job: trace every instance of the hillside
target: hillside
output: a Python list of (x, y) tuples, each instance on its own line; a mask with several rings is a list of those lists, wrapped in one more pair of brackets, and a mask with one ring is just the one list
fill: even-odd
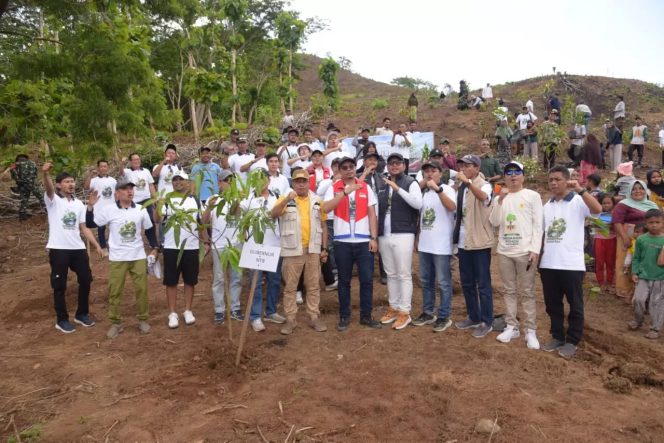
[[(651, 142), (647, 147), (652, 152), (655, 148), (655, 125), (664, 122), (664, 89), (656, 85), (638, 80), (590, 76), (567, 75), (567, 79), (576, 86), (576, 90), (566, 89), (559, 76), (548, 76), (529, 79), (493, 86), (494, 97), (501, 97), (507, 102), (511, 112), (516, 112), (530, 96), (535, 104), (535, 114), (541, 117), (543, 113), (544, 93), (547, 83), (553, 82), (552, 90), (558, 93), (561, 99), (568, 94), (578, 103), (582, 99), (592, 108), (591, 132), (601, 133), (601, 126), (607, 116), (611, 116), (619, 94), (624, 95), (628, 114), (626, 125), (630, 127), (636, 114), (640, 115), (651, 130)], [(405, 114), (399, 112), (404, 108), (411, 90), (375, 81), (345, 70), (339, 70), (338, 78), (342, 101), (341, 109), (329, 118), (348, 136), (361, 126), (378, 127), (383, 117), (391, 117), (394, 124), (406, 120)], [(478, 143), (484, 131), (492, 135), (493, 117), (489, 110), (480, 112), (472, 110), (460, 111), (456, 110), (456, 99), (450, 98), (441, 103), (427, 104), (427, 98), (419, 94), (418, 126), (421, 131), (433, 131), (438, 136), (445, 135), (462, 152)], [(322, 83), (318, 78), (317, 71), (321, 58), (305, 54), (304, 61), (306, 68), (299, 73), (300, 80), (297, 84), (300, 110), (311, 107), (309, 97), (322, 89)], [(385, 109), (376, 109), (371, 105), (376, 98), (388, 101)], [(452, 84), (457, 89), (459, 84)]]

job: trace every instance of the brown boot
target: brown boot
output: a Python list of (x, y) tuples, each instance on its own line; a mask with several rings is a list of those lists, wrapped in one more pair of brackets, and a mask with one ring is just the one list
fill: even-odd
[(327, 326), (323, 323), (321, 319), (317, 317), (311, 319), (310, 324), (310, 325), (315, 331), (319, 332), (323, 332), (327, 331)]
[(282, 335), (290, 335), (296, 327), (296, 323), (294, 320), (288, 319), (287, 319), (280, 331)]

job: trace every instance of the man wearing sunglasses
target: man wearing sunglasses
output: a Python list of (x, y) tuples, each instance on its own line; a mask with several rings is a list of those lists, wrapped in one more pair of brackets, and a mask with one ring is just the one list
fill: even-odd
[(540, 345), (536, 335), (536, 315), (535, 278), (538, 256), (541, 249), (542, 233), (543, 207), (539, 193), (524, 188), (524, 167), (520, 162), (512, 161), (504, 167), (505, 185), (491, 211), (490, 220), (492, 225), (499, 228), (497, 252), (499, 272), (503, 282), (507, 326), (502, 333), (498, 335), (497, 340), (505, 344), (520, 336), (519, 325), (517, 318), (517, 302), (519, 298), (525, 315), (525, 340), (529, 349), (539, 349)]

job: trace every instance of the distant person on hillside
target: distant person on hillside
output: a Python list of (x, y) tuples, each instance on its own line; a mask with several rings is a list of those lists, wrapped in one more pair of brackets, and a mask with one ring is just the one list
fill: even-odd
[(625, 105), (622, 94), (617, 96), (619, 100), (614, 109), (614, 117), (615, 123), (622, 131), (622, 126), (624, 122), (626, 115), (625, 109)]
[(376, 128), (376, 135), (387, 135), (392, 136), (393, 132), (391, 128), (391, 119), (386, 117), (383, 120), (383, 125), (382, 127)]
[(488, 103), (492, 100), (493, 96), (492, 89), (491, 85), (488, 82), (484, 88), (483, 87), (482, 93), (481, 95), (482, 99)]
[(525, 105), (528, 110), (528, 112), (533, 113), (534, 113), (534, 104), (531, 98), (529, 97)]
[[(541, 348), (548, 352), (558, 351), (559, 355), (568, 359), (574, 357), (577, 347), (583, 336), (584, 311), (583, 300), (584, 295), (583, 284), (586, 268), (584, 257), (584, 231), (585, 219), (589, 216), (599, 214), (602, 210), (600, 203), (577, 182), (570, 179), (569, 170), (562, 166), (555, 166), (549, 172), (548, 182), (552, 197), (544, 206), (544, 243), (539, 266), (547, 314), (551, 322), (550, 331), (553, 338)], [(565, 312), (564, 303), (565, 297), (569, 303), (568, 328), (565, 330)]]
[(370, 130), (365, 128), (360, 128), (357, 133), (353, 139), (351, 144), (356, 148), (356, 154), (355, 156), (356, 160), (363, 156), (364, 149), (366, 145), (369, 141), (369, 134)]
[(464, 80), (460, 80), (460, 85), (457, 106), (457, 110), (465, 110), (469, 108), (468, 101), (468, 96), (469, 92), (467, 84)]
[(392, 148), (392, 153), (398, 153), (403, 157), (405, 165), (406, 174), (408, 173), (409, 169), (410, 150), (412, 143), (412, 135), (408, 133), (406, 125), (402, 123), (399, 127), (398, 131), (393, 134), (392, 139), (390, 143)]
[(572, 162), (573, 166), (579, 165), (580, 160), (581, 150), (585, 140), (587, 133), (586, 128), (584, 125), (577, 123), (574, 127), (569, 134), (570, 142), (570, 146), (568, 151), (568, 155)]
[(622, 162), (622, 151), (623, 147), (622, 142), (622, 130), (613, 124), (612, 120), (606, 123), (605, 133), (607, 141), (607, 149), (610, 153), (611, 161), (611, 171), (616, 172), (619, 164)]
[(559, 111), (556, 109), (552, 109), (549, 115), (549, 118), (552, 122), (557, 124), (558, 125), (562, 124), (561, 123), (561, 119)]
[(575, 116), (578, 118), (583, 118), (583, 124), (587, 132), (588, 129), (589, 121), (590, 121), (592, 114), (591, 110), (588, 105), (585, 104), (583, 100), (575, 107)]
[(547, 104), (547, 110), (550, 112), (554, 110), (555, 109), (556, 110), (558, 114), (560, 114), (561, 108), (561, 104), (557, 93), (553, 93), (555, 94), (550, 95)]
[(409, 110), (409, 119), (412, 121), (417, 121), (417, 115), (418, 101), (414, 91), (410, 96), (407, 102), (407, 103)]
[(496, 130), (494, 135), (496, 139), (497, 150), (502, 152), (507, 151), (511, 153), (511, 141), (513, 137), (513, 132), (508, 123), (508, 119), (502, 119), (499, 124), (498, 128)]
[(594, 134), (589, 134), (586, 139), (586, 141), (582, 148), (580, 158), (580, 177), (579, 181), (582, 186), (585, 186), (588, 176), (595, 173), (601, 164), (600, 142)]
[(528, 135), (528, 122), (535, 123), (537, 119), (536, 115), (528, 110), (527, 106), (523, 105), (521, 113), (516, 116), (516, 125), (518, 132), (518, 136), (517, 145), (525, 145), (526, 139)]
[[(555, 165), (556, 154), (562, 141), (559, 125), (550, 119), (548, 119), (538, 126), (538, 146), (542, 148), (543, 154), (543, 166), (546, 171)], [(554, 115), (553, 110), (550, 115), (550, 117)]]
[(524, 156), (528, 157), (536, 161), (538, 160), (538, 134), (537, 129), (533, 121), (527, 122), (527, 130), (526, 135), (524, 141)]
[(628, 149), (628, 157), (631, 162), (633, 159), (633, 154), (636, 149), (638, 156), (638, 160), (636, 165), (639, 167), (642, 165), (644, 153), (644, 145), (648, 138), (648, 129), (646, 125), (642, 123), (641, 117), (637, 116), (635, 124), (632, 129), (631, 136), (630, 145)]
[[(499, 158), (494, 158), (491, 154), (491, 149), (489, 141), (484, 138), (480, 143), (480, 158), (481, 160), (480, 171), (489, 183), (494, 184), (502, 178), (502, 166)], [(504, 163), (507, 164), (511, 160), (507, 159)]]
[(37, 183), (37, 178), (38, 170), (36, 164), (30, 160), (28, 156), (24, 154), (20, 154), (16, 156), (15, 163), (10, 166), (9, 171), (12, 178), (16, 184), (16, 191), (19, 195), (20, 199), (19, 214), (19, 221), (27, 220), (29, 216), (27, 212), (30, 196), (34, 195), (40, 203), (40, 206), (44, 207), (43, 191)]
[(291, 109), (286, 109), (286, 115), (283, 117), (281, 125), (281, 129), (284, 129), (288, 127), (295, 127), (295, 118), (293, 114)]
[(471, 105), (474, 109), (479, 110), (481, 109), (481, 106), (483, 102), (483, 100), (482, 98), (478, 96), (472, 95), (471, 98)]

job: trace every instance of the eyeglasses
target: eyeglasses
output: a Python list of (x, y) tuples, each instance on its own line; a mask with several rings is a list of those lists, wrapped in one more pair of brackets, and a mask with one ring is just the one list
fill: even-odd
[(505, 175), (509, 176), (516, 175), (522, 175), (523, 173), (523, 171), (519, 169), (510, 169), (505, 171)]
[(352, 165), (343, 165), (345, 166), (341, 166), (340, 169), (343, 170), (347, 171), (349, 170), (353, 170), (356, 168)]
[(400, 165), (404, 163), (402, 161), (394, 160), (395, 161), (391, 161), (387, 164), (390, 166)]

